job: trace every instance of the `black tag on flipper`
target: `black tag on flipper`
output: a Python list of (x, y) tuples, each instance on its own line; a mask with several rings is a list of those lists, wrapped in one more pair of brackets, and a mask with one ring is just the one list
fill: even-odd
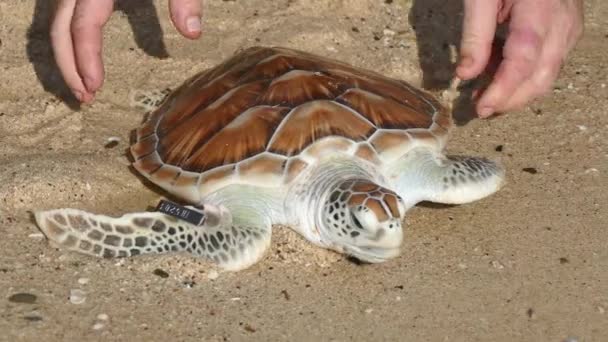
[(188, 208), (166, 200), (161, 200), (158, 205), (156, 210), (163, 213), (199, 226), (203, 224), (205, 220), (205, 216), (202, 212)]

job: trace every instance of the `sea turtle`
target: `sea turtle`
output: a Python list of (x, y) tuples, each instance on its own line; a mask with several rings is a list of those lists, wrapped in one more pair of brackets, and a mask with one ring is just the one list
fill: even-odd
[(450, 103), (443, 104), (433, 96), (406, 83), (336, 61), (300, 51), (284, 48), (253, 47), (243, 50), (214, 68), (195, 75), (166, 97), (137, 131), (131, 150), (134, 168), (153, 183), (189, 204), (205, 216), (202, 224), (195, 224), (158, 212), (137, 212), (115, 218), (72, 209), (40, 211), (35, 214), (36, 222), (47, 237), (61, 247), (102, 257), (125, 257), (141, 254), (185, 251), (211, 260), (228, 270), (243, 269), (257, 262), (269, 247), (273, 223), (290, 226), (313, 244), (340, 252), (370, 263), (383, 262), (398, 255), (403, 239), (402, 221), (407, 210), (422, 201), (457, 204), (478, 200), (497, 191), (503, 182), (505, 172), (497, 163), (483, 158), (444, 156), (443, 151), (452, 121)]

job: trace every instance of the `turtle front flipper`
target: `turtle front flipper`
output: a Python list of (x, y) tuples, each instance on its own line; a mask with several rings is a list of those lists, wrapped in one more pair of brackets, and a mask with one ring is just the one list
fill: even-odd
[(505, 172), (502, 166), (496, 162), (484, 158), (460, 156), (446, 156), (424, 149), (411, 151), (394, 165), (396, 176), (396, 186), (398, 194), (408, 203), (408, 207), (422, 201), (428, 201), (447, 204), (462, 204), (472, 202), (488, 196), (499, 190), (504, 183)]
[(99, 257), (126, 257), (135, 255), (174, 252), (188, 252), (208, 259), (229, 270), (243, 269), (253, 264), (261, 258), (270, 244), (271, 228), (270, 222), (257, 215), (253, 214), (240, 221), (237, 216), (233, 221), (233, 215), (224, 207), (205, 205), (204, 213), (205, 221), (200, 227), (158, 212), (143, 212), (127, 214), (118, 218), (93, 214), (78, 209), (61, 209), (37, 212), (35, 216), (38, 225), (47, 238), (60, 247)]

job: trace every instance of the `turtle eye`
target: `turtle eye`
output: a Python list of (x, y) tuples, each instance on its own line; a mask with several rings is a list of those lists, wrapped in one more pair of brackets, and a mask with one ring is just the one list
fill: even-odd
[(361, 223), (353, 212), (350, 213), (352, 223), (356, 226), (355, 227), (361, 230), (363, 230), (364, 229)]

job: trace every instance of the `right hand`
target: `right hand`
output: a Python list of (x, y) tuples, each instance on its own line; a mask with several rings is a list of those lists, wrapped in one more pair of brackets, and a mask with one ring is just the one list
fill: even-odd
[(497, 25), (508, 21), (508, 31), (502, 54), (502, 58), (490, 84), (477, 101), (477, 111), (480, 117), (488, 117), (494, 113), (518, 109), (534, 99), (550, 91), (569, 52), (580, 38), (583, 31), (583, 0), (464, 0), (464, 23), (461, 47), (461, 60), (456, 72), (459, 78), (466, 80), (476, 77), (488, 66)]

